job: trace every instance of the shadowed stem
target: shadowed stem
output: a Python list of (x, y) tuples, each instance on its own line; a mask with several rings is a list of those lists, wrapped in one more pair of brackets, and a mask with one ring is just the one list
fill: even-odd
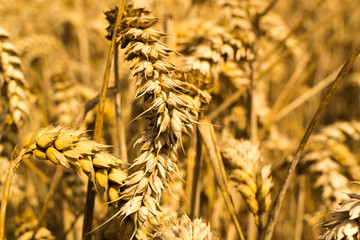
[[(118, 12), (116, 20), (114, 32), (112, 38), (108, 56), (103, 82), (102, 88), (98, 105), (93, 139), (98, 142), (102, 141), (101, 140), (102, 129), (103, 123), (103, 119), (105, 104), (110, 77), (110, 73), (114, 52), (115, 45), (117, 34), (119, 29), (123, 11), (125, 6), (125, 0), (121, 0), (118, 5), (120, 6), (119, 12)], [(90, 178), (89, 177), (87, 192), (85, 208), (83, 227), (82, 235), (82, 239), (86, 240), (90, 240), (91, 238), (90, 234), (87, 234), (92, 230), (93, 212), (96, 192)]]
[(123, 109), (124, 99), (124, 90), (122, 85), (121, 87), (121, 81), (119, 75), (119, 59), (118, 44), (115, 45), (114, 56), (114, 66), (115, 86), (119, 91), (115, 96), (115, 102), (116, 120), (117, 134), (116, 134), (119, 147), (119, 151), (121, 158), (125, 161), (123, 162), (128, 162), (127, 152), (126, 139), (124, 120), (124, 113)]
[(289, 168), (282, 185), (274, 206), (270, 214), (268, 222), (261, 236), (260, 240), (271, 240), (275, 227), (285, 196), (287, 190), (289, 185), (290, 180), (295, 171), (297, 165), (303, 152), (305, 146), (308, 140), (326, 107), (330, 101), (334, 94), (336, 90), (346, 75), (347, 75), (360, 52), (360, 42), (358, 44), (353, 52), (340, 71), (333, 84), (331, 88), (325, 98), (320, 104), (318, 109), (310, 123), (300, 143), (292, 161)]
[(240, 240), (245, 240), (244, 235), (241, 229), (240, 223), (237, 216), (233, 202), (230, 195), (229, 190), (227, 186), (226, 175), (225, 169), (222, 162), (220, 152), (217, 146), (216, 141), (215, 133), (212, 125), (208, 121), (204, 120), (198, 126), (199, 130), (205, 146), (207, 150), (210, 161), (217, 183), (218, 184), (223, 197), (238, 234)]
[(198, 217), (199, 211), (200, 191), (199, 186), (200, 172), (202, 160), (202, 144), (203, 142), (198, 128), (197, 127), (196, 134), (196, 151), (195, 164), (193, 172), (192, 185), (191, 192), (190, 213), (190, 219), (194, 219), (194, 218)]
[[(249, 62), (250, 74), (250, 83), (248, 91), (249, 95), (248, 120), (248, 133), (250, 141), (254, 144), (256, 144), (257, 140), (257, 116), (255, 104), (256, 98), (256, 85), (254, 77), (254, 73), (253, 64), (252, 62)], [(261, 222), (261, 216), (251, 216), (254, 214), (250, 213), (249, 212), (248, 223), (248, 240), (253, 240), (257, 239), (257, 235), (258, 233), (261, 229), (260, 224), (258, 229), (259, 231), (256, 230), (255, 220), (254, 217), (260, 218), (258, 222)]]
[(0, 210), (0, 240), (5, 240), (5, 221), (7, 204), (9, 197), (12, 180), (19, 165), (27, 151), (27, 149), (22, 149), (19, 153), (15, 159), (13, 159), (13, 155), (14, 155), (16, 151), (16, 147), (13, 152), (12, 157), (9, 168), (6, 178), (5, 183), (5, 185), (2, 198)]

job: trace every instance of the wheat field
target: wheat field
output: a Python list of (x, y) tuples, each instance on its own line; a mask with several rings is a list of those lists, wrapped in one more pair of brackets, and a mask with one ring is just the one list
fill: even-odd
[(360, 53), (360, 2), (356, 0), (186, 0), (134, 1), (56, 0), (0, 0), (0, 240), (81, 240), (119, 239), (184, 240), (222, 239), (227, 240), (360, 240), (360, 64), (357, 58)]

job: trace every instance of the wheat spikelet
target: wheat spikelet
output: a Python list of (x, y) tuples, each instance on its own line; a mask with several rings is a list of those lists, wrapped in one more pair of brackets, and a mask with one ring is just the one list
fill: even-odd
[(231, 174), (231, 178), (236, 184), (236, 188), (241, 194), (246, 202), (249, 209), (254, 215), (256, 224), (261, 226), (261, 214), (265, 213), (269, 209), (271, 202), (271, 193), (270, 191), (273, 185), (272, 179), (270, 175), (271, 171), (270, 165), (264, 165), (262, 158), (257, 146), (246, 140), (242, 140), (228, 139), (223, 145), (221, 149), (222, 155), (227, 159), (228, 159), (232, 167)]
[(350, 194), (346, 194), (350, 197), (350, 199), (342, 201), (336, 209), (331, 213), (332, 219), (328, 221), (322, 223), (322, 226), (328, 230), (317, 239), (320, 240), (340, 240), (347, 239), (352, 240), (359, 239), (360, 235), (359, 223), (360, 211), (360, 192)]
[(212, 235), (209, 226), (201, 221), (201, 219), (196, 219), (192, 221), (186, 214), (181, 217), (176, 219), (172, 219), (159, 229), (152, 239), (155, 240), (169, 240), (173, 239), (180, 240), (212, 240)]
[(31, 134), (23, 143), (23, 147), (29, 149), (29, 155), (33, 154), (38, 160), (50, 160), (52, 163), (61, 165), (68, 169), (73, 167), (86, 173), (96, 186), (98, 191), (103, 197), (104, 201), (112, 200), (110, 201), (118, 200), (120, 196), (120, 187), (122, 186), (127, 175), (121, 168), (122, 161), (116, 157), (105, 151), (105, 146), (82, 136), (86, 131), (83, 129), (72, 129), (59, 126), (55, 127), (51, 125), (34, 133), (35, 143), (31, 144), (32, 140)]
[[(152, 27), (157, 22), (156, 18), (146, 16), (149, 12), (142, 8), (135, 8), (132, 4), (126, 8), (121, 24), (120, 33), (117, 40), (122, 48), (126, 48), (125, 59), (132, 62), (131, 66), (132, 72), (130, 77), (136, 77), (137, 92), (135, 98), (143, 102), (145, 111), (141, 116), (149, 121), (144, 132), (134, 145), (140, 146), (140, 156), (135, 159), (131, 167), (132, 173), (125, 181), (126, 190), (122, 194), (122, 198), (127, 201), (122, 207), (119, 213), (123, 218), (134, 214), (138, 227), (153, 218), (151, 225), (158, 225), (160, 221), (161, 211), (159, 204), (163, 190), (167, 187), (172, 174), (178, 174), (177, 160), (178, 161), (177, 149), (182, 137), (182, 133), (189, 133), (193, 131), (192, 123), (197, 119), (199, 106), (193, 97), (189, 96), (190, 91), (183, 87), (184, 83), (176, 78), (178, 70), (167, 58), (172, 50), (158, 40), (166, 34)], [(117, 10), (113, 10), (106, 13), (110, 25), (108, 29), (110, 37), (112, 34), (113, 25)]]

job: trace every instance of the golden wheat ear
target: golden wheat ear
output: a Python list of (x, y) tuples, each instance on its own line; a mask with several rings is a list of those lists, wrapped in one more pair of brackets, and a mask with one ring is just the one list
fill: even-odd
[(0, 112), (5, 116), (1, 121), (1, 127), (5, 129), (10, 130), (18, 134), (20, 130), (28, 121), (30, 117), (30, 93), (24, 76), (21, 70), (21, 61), (18, 55), (18, 51), (14, 45), (8, 41), (9, 37), (9, 33), (4, 29), (0, 27), (0, 77), (1, 101)]
[[(122, 199), (127, 201), (121, 208), (118, 214), (123, 218), (131, 215), (134, 216), (137, 227), (141, 228), (146, 222), (155, 227), (161, 223), (161, 214), (160, 201), (162, 193), (168, 186), (171, 174), (178, 174), (177, 163), (178, 159), (177, 148), (181, 142), (183, 133), (191, 133), (193, 129), (192, 124), (197, 120), (199, 108), (197, 101), (189, 94), (189, 90), (183, 87), (182, 82), (177, 78), (179, 71), (173, 63), (167, 59), (172, 50), (159, 40), (166, 35), (153, 27), (158, 19), (148, 16), (149, 12), (142, 8), (136, 8), (132, 5), (128, 5), (123, 15), (120, 27), (120, 33), (117, 41), (121, 48), (126, 48), (125, 55), (125, 60), (133, 62), (130, 67), (132, 71), (131, 76), (136, 78), (137, 93), (134, 98), (143, 102), (144, 112), (140, 117), (148, 120), (147, 126), (139, 139), (135, 143), (140, 149), (140, 155), (134, 160), (130, 169), (131, 173), (126, 179), (124, 185), (125, 189), (122, 193)], [(112, 36), (113, 23), (118, 10), (112, 10), (106, 13), (110, 25), (108, 28), (109, 36)]]
[(353, 180), (358, 180), (359, 165), (356, 156), (353, 152), (351, 145), (357, 142), (359, 138), (360, 128), (359, 122), (354, 120), (350, 122), (338, 122), (327, 126), (321, 129), (317, 134), (313, 135), (303, 158), (303, 161), (300, 166), (311, 175), (315, 182), (314, 187), (322, 189), (322, 198), (327, 207), (332, 208), (334, 204), (343, 200), (345, 196), (343, 192), (349, 192), (349, 182)]
[(261, 217), (269, 208), (271, 204), (271, 188), (273, 187), (273, 183), (271, 175), (271, 169), (270, 165), (265, 165), (263, 161), (262, 156), (257, 146), (249, 141), (245, 140), (228, 139), (222, 146), (221, 151), (224, 158), (228, 159), (232, 167), (230, 175), (231, 180), (235, 182), (237, 191), (239, 191), (247, 204), (248, 208), (254, 215), (256, 225), (261, 227), (263, 226)]
[(172, 219), (169, 221), (156, 232), (152, 238), (152, 240), (170, 240), (174, 239), (185, 240), (191, 239), (202, 240), (212, 240), (212, 234), (210, 230), (210, 226), (206, 224), (200, 219), (196, 219), (192, 221), (186, 214), (178, 218)]
[(23, 144), (23, 149), (29, 149), (29, 153), (23, 158), (28, 158), (32, 154), (39, 160), (48, 160), (55, 164), (59, 164), (68, 169), (73, 168), (84, 171), (93, 182), (104, 201), (114, 201), (119, 200), (122, 186), (128, 174), (120, 167), (124, 162), (106, 151), (106, 146), (91, 140), (83, 136), (85, 133), (85, 129), (74, 129), (58, 126), (56, 127), (51, 125), (40, 130), (26, 139)]

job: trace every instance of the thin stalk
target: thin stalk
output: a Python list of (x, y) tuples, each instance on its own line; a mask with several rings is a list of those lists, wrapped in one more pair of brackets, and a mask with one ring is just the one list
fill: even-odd
[(227, 185), (225, 168), (224, 167), (221, 159), (221, 155), (216, 143), (216, 139), (214, 130), (212, 125), (207, 121), (202, 121), (198, 126), (199, 130), (205, 146), (207, 150), (211, 165), (214, 172), (215, 177), (231, 217), (238, 233), (240, 240), (245, 240), (238, 217), (235, 211), (235, 208), (228, 189)]
[(274, 206), (271, 211), (268, 222), (265, 228), (261, 237), (262, 240), (271, 240), (275, 227), (285, 196), (287, 190), (290, 182), (290, 180), (295, 171), (297, 165), (303, 152), (305, 146), (310, 136), (314, 130), (316, 125), (319, 121), (320, 117), (329, 103), (332, 98), (338, 87), (341, 83), (350, 70), (353, 64), (357, 58), (360, 53), (360, 41), (353, 52), (340, 71), (327, 95), (324, 99), (320, 104), (318, 109), (310, 123), (300, 143), (288, 170), (278, 195)]
[[(93, 139), (98, 142), (102, 141), (101, 140), (102, 131), (103, 123), (103, 119), (105, 104), (110, 77), (110, 73), (113, 57), (116, 39), (125, 5), (125, 0), (121, 0), (119, 3), (120, 8), (117, 15), (114, 32), (112, 38), (107, 60), (103, 83), (99, 101), (98, 106), (95, 124)], [(92, 230), (93, 213), (95, 198), (96, 193), (93, 184), (89, 178), (88, 184), (86, 200), (83, 227), (82, 235), (82, 239), (86, 240), (90, 240), (92, 236), (88, 233)]]
[[(249, 95), (249, 99), (248, 122), (248, 133), (250, 140), (253, 144), (256, 144), (257, 138), (257, 115), (255, 106), (256, 96), (256, 86), (254, 76), (253, 66), (252, 62), (249, 63), (250, 71), (250, 85), (248, 91)], [(256, 228), (255, 222), (255, 218), (254, 218), (252, 213), (249, 213), (248, 220), (249, 220), (248, 225), (248, 240), (256, 240), (258, 232)]]
[(203, 142), (198, 128), (196, 131), (196, 150), (195, 165), (193, 171), (192, 186), (191, 191), (190, 212), (190, 218), (193, 219), (197, 217), (198, 217), (199, 211), (200, 195), (199, 182), (200, 184), (199, 178), (200, 180), (200, 173), (202, 162), (202, 146)]
[[(5, 184), (3, 192), (3, 195), (0, 208), (0, 240), (5, 240), (5, 222), (7, 205), (10, 193), (11, 184), (16, 171), (19, 165), (22, 160), (24, 155), (27, 151), (28, 150), (22, 149), (15, 159), (11, 159), (11, 161), (8, 172), (6, 177)], [(16, 147), (12, 154), (13, 155), (14, 155), (16, 151)]]
[(278, 112), (280, 108), (284, 107), (285, 101), (289, 98), (289, 94), (294, 87), (298, 82), (306, 68), (307, 64), (309, 63), (310, 57), (311, 56), (307, 57), (305, 58), (307, 59), (301, 59), (299, 65), (298, 63), (294, 71), (289, 79), (286, 83), (284, 87), (282, 88), (280, 93), (276, 99), (271, 109), (272, 114), (268, 114), (272, 117), (273, 113)]
[(266, 125), (270, 124), (275, 123), (287, 115), (292, 111), (317, 94), (331, 83), (336, 75), (337, 71), (338, 73), (340, 69), (340, 67), (332, 73), (327, 77), (318, 83), (313, 87), (309, 90), (283, 108), (277, 113), (274, 116)]
[(227, 98), (226, 97), (225, 101), (220, 104), (217, 108), (212, 110), (211, 112), (207, 117), (209, 120), (210, 121), (214, 120), (216, 118), (222, 113), (225, 111), (241, 97), (246, 91), (247, 87), (243, 87), (239, 89), (234, 93)]
[[(100, 95), (100, 94), (87, 101), (86, 102), (79, 110), (77, 116), (76, 116), (71, 124), (71, 126), (81, 126), (83, 122), (83, 121), (86, 117), (86, 116), (91, 110), (95, 108), (99, 101)], [(115, 96), (118, 91), (118, 89), (114, 87), (109, 87), (107, 91), (107, 96), (108, 98), (114, 96)]]
[(114, 51), (114, 65), (115, 87), (121, 92), (118, 92), (115, 96), (115, 107), (116, 115), (117, 139), (119, 147), (119, 152), (122, 159), (126, 162), (128, 162), (127, 151), (126, 141), (126, 137), (124, 121), (124, 113), (123, 109), (124, 99), (124, 90), (122, 86), (121, 88), (121, 81), (119, 75), (119, 57), (118, 44), (116, 44)]
[(44, 202), (40, 216), (39, 215), (38, 220), (31, 239), (35, 239), (35, 236), (38, 231), (40, 228), (45, 218), (47, 210), (48, 210), (51, 199), (52, 200), (58, 186), (61, 180), (64, 173), (64, 170), (62, 166), (58, 166), (57, 165), (56, 170), (54, 177), (51, 182), (51, 185)]
[(278, 0), (272, 0), (265, 9), (265, 10), (257, 15), (258, 20), (259, 19), (264, 16), (271, 10), (273, 9), (278, 2)]
[(256, 83), (254, 77), (253, 64), (251, 63), (249, 63), (250, 69), (250, 88), (249, 86), (250, 101), (249, 125), (249, 131), (250, 141), (255, 144), (257, 140), (257, 133), (258, 129), (257, 122), (257, 114), (255, 105), (256, 97)]

